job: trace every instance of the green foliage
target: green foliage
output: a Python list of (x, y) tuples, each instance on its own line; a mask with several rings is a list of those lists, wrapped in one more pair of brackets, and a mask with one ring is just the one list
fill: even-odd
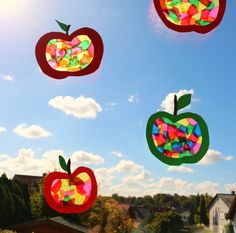
[(50, 208), (46, 202), (44, 195), (43, 179), (40, 183), (39, 181), (38, 183), (35, 187), (31, 189), (30, 203), (31, 207), (31, 211), (33, 219), (38, 219), (48, 217), (52, 217), (58, 215), (57, 213)]
[(129, 217), (125, 211), (119, 208), (118, 203), (118, 202), (111, 198), (106, 198), (99, 196), (98, 197), (92, 209), (89, 212), (89, 218), (88, 220), (92, 228), (97, 228), (95, 227), (99, 226), (99, 232), (104, 233), (116, 232), (117, 233), (129, 233), (132, 231), (133, 227), (133, 222)]
[(196, 225), (198, 226), (194, 226), (191, 231), (191, 232), (196, 233), (212, 233), (208, 228), (203, 225)]
[(209, 224), (209, 220), (207, 216), (207, 212), (205, 203), (205, 199), (204, 196), (201, 196), (200, 207), (200, 223), (204, 223), (202, 224), (207, 225)]
[(0, 201), (1, 205), (0, 206), (0, 227), (4, 227), (9, 225), (18, 223), (26, 221), (31, 219), (30, 209), (29, 202), (29, 195), (27, 186), (16, 181), (13, 181), (7, 178), (7, 177), (4, 173), (0, 178)]
[(234, 233), (233, 225), (232, 224), (228, 224), (224, 226), (225, 232), (226, 233)]
[(172, 212), (166, 212), (162, 213), (156, 213), (151, 220), (151, 221), (146, 224), (143, 229), (144, 229), (144, 232), (164, 233), (180, 233), (182, 229), (183, 225), (183, 223), (180, 216), (176, 213)]

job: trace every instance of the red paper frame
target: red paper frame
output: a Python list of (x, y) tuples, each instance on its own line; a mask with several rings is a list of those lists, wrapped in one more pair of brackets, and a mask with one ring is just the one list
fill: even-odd
[(160, 2), (160, 0), (153, 0), (155, 8), (159, 16), (166, 26), (173, 30), (177, 31), (178, 32), (190, 32), (192, 31), (197, 32), (203, 34), (207, 33), (217, 27), (220, 23), (224, 15), (226, 6), (226, 0), (219, 0), (219, 11), (217, 16), (214, 22), (210, 23), (210, 24), (205, 26), (189, 25), (185, 26), (179, 25), (177, 25), (169, 21), (166, 17), (162, 9)]
[[(91, 208), (95, 201), (97, 197), (97, 184), (95, 176), (93, 172), (90, 168), (86, 167), (79, 167), (71, 174), (59, 172), (55, 172), (49, 173), (49, 175), (45, 178), (44, 183), (44, 195), (49, 206), (54, 210), (60, 213), (66, 214), (77, 213), (81, 213), (86, 211)], [(55, 179), (72, 179), (82, 172), (84, 172), (88, 174), (91, 180), (91, 187), (92, 187), (91, 191), (91, 195), (87, 201), (87, 202), (82, 205), (69, 204), (68, 206), (58, 206), (56, 202), (54, 200), (51, 194), (51, 188), (52, 184)]]
[[(90, 28), (84, 27), (73, 32), (72, 34), (68, 35), (64, 33), (58, 32), (51, 32), (44, 35), (39, 39), (36, 45), (35, 49), (35, 53), (37, 61), (40, 67), (45, 74), (55, 79), (63, 79), (68, 77), (69, 76), (80, 76), (87, 75), (94, 72), (99, 68), (103, 55), (104, 48), (102, 39), (100, 35), (94, 30)], [(45, 52), (46, 54), (46, 47), (48, 43), (51, 39), (61, 39), (66, 41), (70, 41), (75, 37), (80, 35), (87, 35), (91, 40), (94, 46), (94, 57), (91, 63), (85, 68), (81, 70), (75, 72), (65, 71), (58, 71), (52, 68), (47, 62)]]

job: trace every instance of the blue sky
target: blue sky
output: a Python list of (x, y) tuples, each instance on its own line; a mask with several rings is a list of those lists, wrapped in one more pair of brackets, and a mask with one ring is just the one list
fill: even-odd
[[(72, 156), (74, 167), (85, 165), (94, 169), (98, 179), (101, 194), (110, 194), (116, 192), (123, 195), (138, 195), (153, 194), (157, 192), (174, 192), (186, 194), (201, 192), (228, 192), (236, 187), (236, 176), (234, 170), (236, 164), (234, 138), (236, 129), (235, 118), (236, 82), (234, 78), (236, 39), (235, 17), (236, 2), (228, 1), (224, 18), (217, 29), (205, 35), (190, 33), (181, 34), (171, 31), (162, 24), (154, 10), (151, 1), (122, 0), (118, 1), (98, 0), (83, 1), (77, 0), (60, 1), (1, 0), (0, 7), (1, 62), (0, 67), (0, 103), (1, 109), (0, 132), (0, 173), (5, 172), (11, 177), (14, 173), (39, 174), (45, 171), (50, 171), (57, 167), (57, 154), (62, 153), (68, 157)], [(183, 93), (183, 90), (193, 92), (193, 101), (189, 110), (202, 116), (208, 124), (210, 135), (210, 149), (204, 164), (184, 165), (178, 170), (171, 168), (157, 160), (148, 149), (145, 136), (146, 123), (150, 115), (161, 109), (161, 105), (164, 100), (168, 101), (168, 93)], [(39, 68), (34, 55), (35, 44), (42, 35), (50, 31), (60, 31), (55, 19), (72, 25), (70, 32), (85, 26), (95, 29), (102, 36), (105, 48), (101, 67), (96, 73), (82, 77), (74, 77), (61, 80), (54, 80), (43, 74)], [(68, 95), (80, 114), (79, 106), (83, 98), (85, 104), (93, 102), (91, 107), (97, 117), (93, 119), (88, 116), (82, 119), (66, 113), (58, 108), (63, 103), (55, 103), (55, 98), (61, 96), (62, 101)], [(37, 132), (38, 138), (32, 138), (32, 130)], [(49, 105), (50, 99), (58, 107)]]

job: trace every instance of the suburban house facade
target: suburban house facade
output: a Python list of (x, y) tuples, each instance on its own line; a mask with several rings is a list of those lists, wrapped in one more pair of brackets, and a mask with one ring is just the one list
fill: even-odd
[(230, 221), (231, 222), (233, 226), (234, 232), (236, 232), (236, 198), (235, 198), (230, 208), (228, 213), (226, 215), (226, 219)]
[(123, 210), (127, 217), (131, 218), (132, 219), (134, 223), (134, 227), (137, 228), (139, 227), (141, 223), (145, 220), (151, 215), (155, 213), (160, 213), (167, 212), (172, 210), (172, 208), (158, 207), (155, 206), (151, 207), (144, 206), (140, 205), (134, 206), (136, 205), (132, 205), (119, 203), (118, 206), (121, 210)]
[(178, 212), (181, 217), (181, 221), (182, 220), (184, 224), (188, 224), (189, 222), (189, 218), (191, 214), (191, 212), (189, 210), (186, 210)]
[[(208, 207), (209, 213), (209, 227), (212, 232), (217, 233), (225, 233), (225, 225), (229, 224), (231, 222), (234, 226), (234, 228), (236, 225), (236, 219), (235, 214), (231, 213), (236, 207), (233, 207), (233, 205), (236, 205), (236, 196), (234, 192), (230, 193), (232, 194), (216, 194), (216, 195), (210, 203)], [(235, 233), (236, 231), (236, 227), (235, 229)], [(229, 220), (232, 219), (234, 220)]]

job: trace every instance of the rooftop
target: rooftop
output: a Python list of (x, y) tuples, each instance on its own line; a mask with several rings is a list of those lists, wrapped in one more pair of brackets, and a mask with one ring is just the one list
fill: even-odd
[(87, 233), (88, 229), (81, 225), (74, 223), (70, 222), (62, 217), (58, 216), (53, 218), (37, 220), (29, 222), (27, 222), (19, 224), (9, 227), (9, 229), (16, 230), (22, 232), (32, 232), (32, 230), (37, 229), (37, 232), (41, 233), (50, 232), (65, 233), (69, 232), (74, 233)]
[(226, 205), (230, 208), (230, 207), (232, 204), (236, 196), (234, 192), (230, 193), (232, 194), (225, 194), (219, 193), (215, 195), (215, 196), (209, 204), (208, 206), (208, 210), (210, 208), (216, 199), (217, 198), (221, 198)]
[(13, 180), (16, 180), (20, 182), (25, 184), (30, 185), (35, 182), (43, 178), (42, 176), (36, 176), (24, 175), (16, 174), (13, 178)]

